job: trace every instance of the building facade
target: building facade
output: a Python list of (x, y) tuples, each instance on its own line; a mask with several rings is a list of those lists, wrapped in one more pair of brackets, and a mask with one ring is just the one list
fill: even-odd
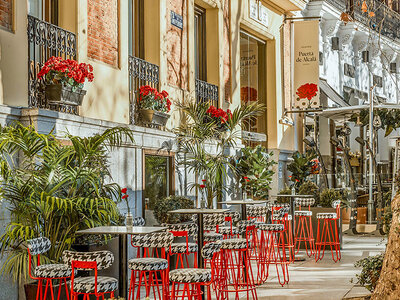
[[(129, 189), (131, 208), (137, 215), (145, 215), (145, 210), (151, 208), (152, 198), (174, 194), (193, 196), (186, 186), (194, 177), (183, 170), (175, 170), (174, 149), (166, 151), (160, 149), (175, 138), (172, 129), (180, 124), (180, 112), (174, 104), (171, 115), (165, 129), (145, 127), (138, 122), (135, 110), (135, 104), (138, 88), (142, 85), (148, 84), (168, 92), (171, 100), (179, 102), (207, 101), (217, 107), (233, 109), (250, 101), (258, 101), (266, 106), (266, 112), (242, 132), (245, 144), (262, 144), (274, 153), (274, 159), (278, 161), (273, 186), (273, 193), (283, 186), (286, 177), (285, 164), (290, 154), (301, 147), (303, 132), (302, 126), (286, 126), (279, 122), (290, 101), (290, 66), (281, 62), (290, 59), (291, 34), (284, 19), (305, 8), (306, 1), (300, 0), (61, 0), (1, 0), (0, 5), (0, 113), (1, 125), (15, 120), (36, 126), (43, 133), (53, 130), (60, 138), (65, 131), (75, 135), (88, 136), (114, 126), (129, 126), (134, 132), (135, 144), (123, 147), (110, 154), (113, 181)], [(46, 102), (37, 74), (42, 64), (51, 56), (70, 58), (93, 65), (95, 80), (84, 85), (87, 92), (81, 107), (52, 105)], [(156, 164), (163, 167), (161, 187), (153, 194), (152, 167)], [(16, 299), (16, 286), (7, 283), (8, 289), (0, 289), (0, 298)], [(3, 207), (1, 211), (3, 223), (8, 219)], [(303, 123), (296, 117), (298, 125)]]

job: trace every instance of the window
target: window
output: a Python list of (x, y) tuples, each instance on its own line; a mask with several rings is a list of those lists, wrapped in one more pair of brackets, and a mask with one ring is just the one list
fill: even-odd
[(144, 188), (144, 210), (154, 210), (155, 204), (158, 199), (163, 198), (171, 194), (172, 188), (172, 184), (173, 180), (171, 180), (173, 167), (172, 162), (173, 160), (171, 156), (165, 156), (149, 154), (145, 154), (144, 165), (145, 165)]
[(206, 77), (207, 72), (206, 63), (207, 65), (206, 56), (206, 10), (200, 7), (196, 6), (195, 7), (194, 33), (195, 37), (195, 73), (196, 79), (201, 79), (199, 80), (207, 81)]
[[(265, 42), (258, 39), (245, 32), (241, 31), (240, 36), (240, 92), (242, 105), (253, 102), (258, 101), (259, 103), (266, 104), (265, 90), (266, 82), (265, 68), (266, 64), (266, 51)], [(249, 120), (243, 124), (243, 130), (253, 132), (266, 133), (266, 116), (262, 115), (256, 119)]]
[(128, 14), (129, 22), (129, 55), (144, 59), (145, 54), (144, 53), (144, 0), (129, 0), (129, 10)]
[(58, 9), (59, 5), (58, 0), (29, 0), (28, 5), (28, 14), (55, 25), (58, 25)]

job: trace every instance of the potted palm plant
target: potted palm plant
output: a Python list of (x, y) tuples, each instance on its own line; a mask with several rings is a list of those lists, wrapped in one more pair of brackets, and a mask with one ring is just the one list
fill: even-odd
[(81, 105), (86, 92), (83, 88), (86, 79), (90, 82), (92, 82), (94, 77), (93, 72), (93, 68), (90, 64), (80, 63), (74, 60), (68, 59), (63, 59), (60, 57), (53, 57), (46, 61), (46, 62), (38, 74), (38, 78), (44, 80), (45, 88), (45, 96), (48, 104), (55, 104), (57, 105), (62, 104), (78, 106)]
[(164, 90), (162, 92), (158, 92), (158, 90), (148, 85), (139, 87), (139, 95), (137, 103), (141, 120), (144, 124), (148, 124), (161, 126), (165, 126), (170, 116), (168, 113), (171, 109), (171, 102), (168, 97), (168, 93)]

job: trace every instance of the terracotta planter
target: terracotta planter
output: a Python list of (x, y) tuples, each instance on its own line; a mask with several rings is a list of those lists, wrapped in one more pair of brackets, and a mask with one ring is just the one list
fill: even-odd
[(141, 109), (140, 108), (139, 113), (141, 120), (144, 124), (148, 124), (161, 126), (165, 126), (170, 116), (169, 114), (163, 112), (147, 109)]
[(367, 211), (368, 211), (367, 207), (358, 207), (357, 210), (357, 224), (366, 224), (367, 222)]
[(350, 222), (351, 211), (350, 208), (346, 207), (347, 208), (341, 208), (341, 213), (342, 223), (345, 224), (349, 224)]
[(74, 89), (70, 86), (61, 84), (50, 84), (45, 86), (45, 94), (47, 102), (50, 104), (61, 105), (59, 104), (78, 106), (82, 105), (83, 98), (86, 94), (86, 91), (82, 89)]

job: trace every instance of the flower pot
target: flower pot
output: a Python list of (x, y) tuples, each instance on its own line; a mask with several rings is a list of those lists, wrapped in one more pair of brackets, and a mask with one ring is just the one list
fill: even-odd
[(74, 89), (70, 86), (61, 84), (48, 84), (45, 88), (45, 93), (46, 99), (49, 104), (53, 104), (60, 105), (60, 104), (69, 105), (79, 106), (82, 104), (83, 98), (86, 94), (86, 91), (80, 88)]
[(146, 109), (140, 109), (139, 112), (141, 119), (142, 122), (146, 124), (165, 126), (170, 116), (169, 114), (162, 112), (154, 110)]

